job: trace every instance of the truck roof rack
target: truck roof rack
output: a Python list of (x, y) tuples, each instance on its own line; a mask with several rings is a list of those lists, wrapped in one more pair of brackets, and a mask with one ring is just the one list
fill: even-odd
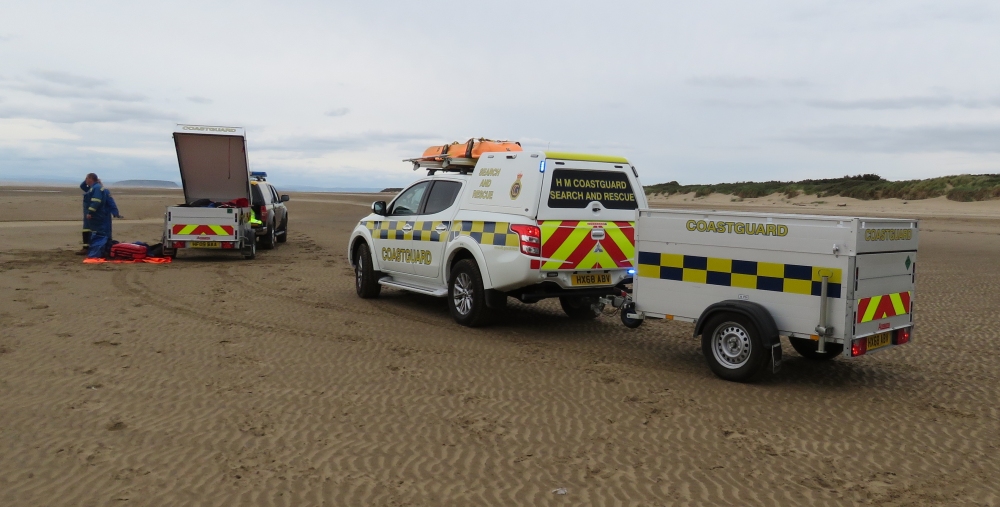
[(412, 162), (414, 171), (422, 169), (427, 169), (428, 175), (432, 175), (438, 171), (444, 171), (457, 172), (461, 174), (468, 174), (472, 172), (478, 160), (477, 158), (470, 158), (450, 157), (446, 155), (436, 155), (434, 156), (420, 157), (402, 160), (405, 162)]

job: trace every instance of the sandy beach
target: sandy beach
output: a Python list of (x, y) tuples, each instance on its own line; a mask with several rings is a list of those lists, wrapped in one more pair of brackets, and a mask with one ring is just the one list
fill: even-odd
[[(783, 371), (761, 383), (745, 385), (722, 381), (709, 372), (690, 324), (652, 321), (632, 331), (610, 316), (591, 322), (570, 321), (552, 300), (529, 306), (512, 302), (503, 322), (480, 330), (455, 325), (443, 300), (386, 289), (376, 301), (356, 297), (345, 241), (376, 195), (292, 194), (288, 242), (249, 261), (229, 255), (185, 255), (168, 265), (86, 265), (72, 252), (79, 248), (81, 201), (79, 189), (2, 186), (0, 195), (0, 506), (185, 506), (766, 505), (1000, 506), (1000, 361), (994, 356), (1000, 331), (1000, 202), (913, 201), (774, 196), (740, 201), (729, 196), (651, 198), (652, 206), (807, 213), (916, 217), (922, 219), (913, 344), (855, 359), (816, 364), (799, 357), (785, 341)], [(182, 200), (180, 191), (112, 189), (125, 219), (114, 223), (116, 240), (156, 242), (161, 235), (163, 207)]]

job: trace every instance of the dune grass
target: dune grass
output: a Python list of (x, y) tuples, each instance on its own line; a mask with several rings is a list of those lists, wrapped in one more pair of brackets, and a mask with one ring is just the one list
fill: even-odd
[(765, 182), (745, 182), (699, 185), (681, 185), (675, 181), (645, 186), (645, 190), (648, 195), (661, 194), (665, 195), (694, 193), (697, 198), (715, 193), (735, 196), (739, 198), (756, 198), (778, 193), (790, 198), (803, 194), (816, 195), (821, 198), (838, 196), (867, 200), (890, 198), (916, 200), (944, 196), (953, 201), (978, 201), (1000, 198), (1000, 174), (966, 175), (949, 176), (920, 180), (888, 181), (875, 174), (866, 174), (832, 179), (803, 180), (796, 182), (769, 181)]

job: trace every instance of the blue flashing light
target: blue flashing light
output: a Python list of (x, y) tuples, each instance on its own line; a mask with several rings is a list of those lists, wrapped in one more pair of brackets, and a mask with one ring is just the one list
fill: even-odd
[(249, 173), (251, 177), (260, 177), (265, 178), (267, 177), (267, 173), (263, 171), (253, 171)]
[(636, 272), (636, 270), (634, 269), (628, 269), (627, 272), (630, 275), (634, 275)]
[(540, 173), (544, 173), (546, 168), (546, 159), (545, 161), (544, 159), (540, 161), (539, 167), (539, 171)]

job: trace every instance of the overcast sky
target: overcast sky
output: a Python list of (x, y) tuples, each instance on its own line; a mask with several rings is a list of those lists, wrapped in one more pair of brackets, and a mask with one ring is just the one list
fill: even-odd
[(140, 178), (179, 180), (171, 136), (175, 123), (246, 126), (252, 168), (268, 171), (276, 184), (334, 187), (399, 186), (415, 177), (403, 159), (419, 155), (426, 146), (479, 136), (518, 140), (527, 148), (625, 155), (636, 165), (645, 184), (676, 180), (685, 183), (829, 177), (869, 172), (900, 180), (961, 173), (1000, 172), (1000, 2), (992, 1), (668, 1), (394, 2), (14, 2), (0, 0), (0, 179), (78, 179), (91, 170), (107, 181)]

